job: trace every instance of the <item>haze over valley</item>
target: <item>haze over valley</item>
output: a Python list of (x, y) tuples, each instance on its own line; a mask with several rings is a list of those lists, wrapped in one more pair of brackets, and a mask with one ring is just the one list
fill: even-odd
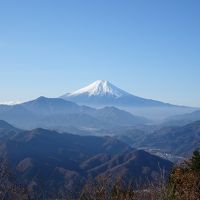
[(128, 0), (121, 1), (105, 0), (79, 0), (73, 1), (61, 0), (57, 1), (53, 0), (10, 0), (0, 2), (0, 157), (0, 200), (200, 200), (200, 95), (199, 91), (200, 81), (200, 28), (199, 24), (200, 16), (200, 1), (196, 0), (189, 1), (177, 0), (142, 0), (138, 1)]

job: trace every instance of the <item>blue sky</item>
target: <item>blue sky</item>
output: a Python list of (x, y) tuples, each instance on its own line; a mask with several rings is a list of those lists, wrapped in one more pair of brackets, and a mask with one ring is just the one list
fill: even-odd
[(11, 101), (22, 101), (35, 98), (39, 96), (56, 97), (84, 86), (98, 79), (105, 79), (122, 88), (136, 95), (181, 105), (200, 106), (200, 11), (200, 0), (91, 0), (5, 0), (0, 2), (0, 102)]

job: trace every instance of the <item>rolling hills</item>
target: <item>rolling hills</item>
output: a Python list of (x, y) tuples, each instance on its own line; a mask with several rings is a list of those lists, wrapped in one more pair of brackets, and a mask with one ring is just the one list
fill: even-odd
[(170, 170), (173, 164), (171, 162), (150, 154), (141, 150), (137, 150), (120, 141), (110, 137), (80, 136), (65, 133), (61, 134), (56, 132), (43, 129), (35, 129), (31, 131), (26, 131), (16, 132), (5, 139), (0, 139), (0, 156), (2, 157), (6, 155), (16, 175), (18, 181), (23, 184), (27, 185), (30, 191), (45, 191), (46, 195), (58, 195), (59, 192), (69, 192), (78, 195), (89, 179), (101, 177), (107, 178), (109, 181), (113, 181), (113, 178), (120, 178), (128, 183), (130, 181), (140, 182), (142, 184), (150, 180), (154, 181), (159, 174), (161, 169), (165, 169), (167, 174)]

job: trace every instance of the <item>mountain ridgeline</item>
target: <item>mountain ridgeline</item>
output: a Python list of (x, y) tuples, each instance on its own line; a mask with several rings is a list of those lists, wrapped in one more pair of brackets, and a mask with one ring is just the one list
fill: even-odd
[(38, 193), (42, 190), (47, 195), (46, 198), (51, 197), (58, 197), (60, 193), (73, 194), (74, 198), (78, 196), (87, 182), (91, 179), (104, 178), (111, 182), (119, 178), (128, 183), (133, 180), (137, 183), (144, 184), (148, 181), (154, 181), (159, 175), (161, 169), (165, 169), (167, 175), (170, 171), (173, 165), (171, 162), (150, 154), (141, 150), (137, 150), (118, 140), (111, 137), (79, 136), (66, 133), (61, 134), (56, 132), (43, 129), (35, 129), (31, 131), (16, 131), (13, 135), (13, 129), (11, 125), (6, 131), (12, 131), (5, 137), (0, 139), (0, 154), (1, 158), (6, 155), (16, 175), (17, 180), (22, 184), (27, 185), (29, 191)]
[(74, 127), (82, 129), (96, 129), (111, 128), (117, 126), (132, 126), (132, 125), (149, 123), (151, 121), (143, 117), (134, 116), (128, 112), (112, 107), (107, 107), (100, 109), (91, 108), (86, 106), (79, 106), (78, 104), (71, 102), (58, 98), (53, 98), (39, 97), (38, 99), (20, 104), (14, 105), (0, 105), (0, 119), (4, 120), (14, 125), (23, 129), (31, 129), (40, 127), (43, 128), (54, 129), (59, 128), (59, 130), (65, 131), (69, 127)]
[[(23, 185), (27, 185), (27, 189), (32, 199), (56, 199), (62, 194), (65, 198), (68, 194), (73, 195), (67, 199), (77, 199), (81, 193), (88, 185), (91, 180), (93, 182), (101, 180), (105, 180), (112, 185), (119, 179), (127, 185), (131, 183), (134, 187), (139, 190), (149, 184), (157, 184), (158, 177), (162, 176), (164, 182), (166, 181), (170, 172), (173, 167), (175, 162), (192, 154), (192, 152), (200, 147), (200, 118), (199, 111), (194, 108), (173, 105), (148, 99), (140, 98), (122, 90), (108, 82), (99, 80), (88, 86), (72, 93), (69, 93), (59, 98), (52, 98), (40, 97), (34, 100), (19, 104), (13, 105), (0, 105), (0, 161), (7, 160), (16, 177), (16, 181)], [(40, 197), (36, 197), (33, 195), (42, 193)], [(154, 120), (158, 117), (160, 121)]]
[(200, 121), (198, 121), (182, 126), (171, 126), (161, 127), (163, 126), (153, 127), (149, 126), (149, 131), (139, 129), (135, 129), (129, 128), (130, 129), (119, 130), (115, 136), (115, 137), (124, 142), (136, 148), (148, 150), (152, 150), (158, 153), (164, 154), (164, 158), (168, 153), (174, 157), (178, 156), (178, 158), (186, 158), (192, 155), (193, 151), (200, 148)]
[(174, 105), (155, 100), (149, 99), (144, 98), (133, 95), (119, 88), (112, 84), (108, 81), (104, 80), (98, 80), (93, 83), (89, 85), (74, 92), (63, 95), (60, 98), (78, 103), (78, 104), (85, 105), (98, 108), (108, 106), (114, 106), (132, 113), (132, 114), (142, 116), (146, 118), (150, 118), (151, 120), (158, 121), (164, 120), (166, 118), (175, 115), (183, 114), (191, 112), (197, 109), (193, 108)]
[(167, 104), (162, 102), (149, 99), (147, 99), (135, 96), (115, 86), (109, 82), (105, 80), (98, 80), (96, 81), (90, 85), (71, 93), (68, 93), (62, 96), (61, 97), (61, 98), (82, 104), (84, 105), (109, 106), (113, 105), (114, 106), (170, 106), (170, 104)]

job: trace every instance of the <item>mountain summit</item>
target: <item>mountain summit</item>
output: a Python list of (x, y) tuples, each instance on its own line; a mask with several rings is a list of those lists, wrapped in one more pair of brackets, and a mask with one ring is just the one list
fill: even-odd
[(108, 81), (104, 80), (97, 80), (91, 84), (78, 90), (74, 92), (65, 94), (66, 95), (61, 96), (61, 98), (85, 105), (110, 106), (140, 106), (163, 106), (170, 105), (161, 102), (152, 100), (150, 99), (146, 99), (139, 97), (133, 95), (119, 88), (112, 84)]
[(125, 95), (128, 95), (128, 93), (111, 84), (109, 81), (103, 80), (98, 80), (85, 87), (74, 92), (63, 96), (64, 97), (70, 97), (82, 95), (86, 95), (90, 97), (93, 96), (112, 96), (113, 98), (117, 98), (121, 97)]
[(173, 115), (182, 114), (194, 111), (194, 109), (186, 107), (174, 105), (155, 100), (142, 98), (131, 94), (119, 88), (112, 84), (108, 81), (104, 80), (97, 80), (91, 84), (76, 91), (71, 93), (67, 93), (59, 98), (77, 103), (81, 105), (85, 105), (100, 108), (98, 107), (113, 106), (125, 110), (132, 113), (132, 114), (150, 118), (156, 120), (162, 120)]

